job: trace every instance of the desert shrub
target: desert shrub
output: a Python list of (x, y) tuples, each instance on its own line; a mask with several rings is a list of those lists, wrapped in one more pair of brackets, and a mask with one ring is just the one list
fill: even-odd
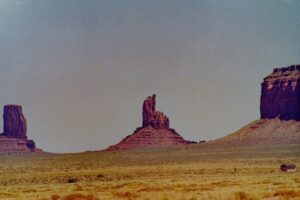
[(236, 192), (235, 195), (235, 199), (238, 200), (246, 200), (247, 198), (247, 194), (244, 192)]
[(159, 199), (162, 200), (169, 200), (168, 196), (165, 194)]
[(37, 192), (37, 190), (33, 189), (26, 189), (22, 191), (25, 193), (32, 193)]
[(277, 185), (283, 185), (283, 184), (279, 182), (275, 182), (272, 184), (276, 186)]
[(104, 175), (103, 174), (99, 174), (98, 173), (97, 178), (104, 178)]
[(300, 197), (300, 191), (288, 190), (282, 190), (284, 191), (279, 191), (275, 192), (273, 196), (276, 197), (276, 196), (280, 197), (284, 197), (291, 198)]
[(51, 198), (51, 200), (59, 200), (60, 198), (60, 196), (58, 195), (52, 195)]
[(65, 195), (62, 199), (61, 197), (61, 200), (100, 200), (92, 195), (88, 195), (76, 194), (71, 194), (66, 196)]
[(295, 183), (300, 183), (300, 178), (294, 178), (293, 181), (294, 179)]
[(127, 199), (137, 198), (138, 196), (138, 194), (131, 192), (117, 192), (114, 194), (116, 197), (123, 198), (129, 198)]
[(235, 199), (238, 200), (253, 200), (257, 199), (257, 198), (246, 193), (241, 191), (237, 192), (235, 194)]
[(74, 183), (78, 182), (78, 179), (73, 177), (69, 178), (67, 180), (68, 183)]
[(76, 189), (75, 187), (74, 191), (83, 191), (84, 190), (82, 186), (78, 185), (76, 185)]

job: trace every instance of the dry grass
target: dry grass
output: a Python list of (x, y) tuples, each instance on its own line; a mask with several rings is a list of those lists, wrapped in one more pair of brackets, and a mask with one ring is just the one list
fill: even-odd
[(48, 154), (14, 155), (0, 156), (0, 199), (11, 200), (91, 200), (120, 199), (159, 199), (185, 200), (208, 199), (243, 200), (270, 199), (274, 200), (285, 199), (300, 199), (300, 172), (290, 173), (284, 173), (279, 170), (280, 163), (293, 162), (300, 167), (300, 145), (256, 147), (229, 147), (202, 145), (193, 145), (185, 148), (166, 149), (140, 150), (121, 152), (90, 152), (79, 154), (66, 154), (62, 155)]

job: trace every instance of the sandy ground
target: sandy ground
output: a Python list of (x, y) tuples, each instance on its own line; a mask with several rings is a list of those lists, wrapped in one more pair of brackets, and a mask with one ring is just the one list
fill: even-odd
[(212, 145), (192, 145), (182, 148), (170, 148), (146, 150), (135, 150), (120, 152), (89, 152), (78, 154), (52, 154), (42, 153), (22, 155), (0, 155), (0, 199), (41, 200), (80, 200), (113, 199), (300, 199), (300, 172), (288, 173), (281, 172), (279, 168), (282, 163), (295, 163), (300, 167), (300, 145), (237, 147), (228, 147)]

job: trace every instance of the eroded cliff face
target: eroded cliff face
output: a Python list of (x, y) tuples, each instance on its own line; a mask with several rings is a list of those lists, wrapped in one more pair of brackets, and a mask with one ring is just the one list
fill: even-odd
[(168, 117), (163, 114), (162, 112), (156, 111), (155, 106), (156, 108), (156, 95), (154, 95), (147, 97), (143, 104), (143, 110), (142, 114), (143, 118), (143, 122), (142, 127), (138, 127), (134, 132), (134, 133), (124, 138), (122, 141), (115, 145), (110, 146), (107, 150), (121, 150), (139, 148), (151, 148), (169, 146), (190, 144), (195, 142), (188, 141), (183, 138), (173, 129), (169, 128), (169, 121)]
[(4, 121), (4, 130), (3, 135), (9, 137), (20, 139), (27, 139), (26, 133), (27, 131), (27, 124), (26, 119), (23, 114), (22, 111), (22, 107), (19, 105), (7, 105), (5, 106), (4, 107), (3, 119)]
[(235, 145), (240, 146), (267, 145), (300, 144), (300, 69), (300, 65), (293, 65), (288, 67), (274, 69), (273, 73), (266, 77), (264, 79), (261, 85), (261, 102), (260, 106), (261, 114), (261, 119), (253, 122), (240, 129), (235, 132), (224, 137), (207, 142), (207, 144), (232, 146)]
[(22, 108), (20, 105), (5, 105), (4, 108), (3, 119), (3, 123), (4, 129), (2, 134), (0, 134), (0, 154), (13, 153), (19, 153), (38, 152), (42, 151), (41, 149), (37, 149), (34, 141), (32, 140), (28, 140), (27, 137), (27, 122), (25, 116), (23, 115)]
[(160, 129), (169, 128), (169, 120), (167, 116), (165, 116), (162, 112), (156, 111), (156, 96), (155, 94), (152, 96), (147, 97), (143, 104), (143, 114), (142, 112), (143, 118), (143, 127), (151, 126), (156, 129)]
[(273, 73), (265, 78), (262, 84), (261, 97), (261, 106), (260, 104), (261, 117), (262, 119), (269, 118), (274, 118), (278, 117), (283, 120), (293, 120), (300, 121), (300, 65), (293, 65), (288, 67), (274, 69)]

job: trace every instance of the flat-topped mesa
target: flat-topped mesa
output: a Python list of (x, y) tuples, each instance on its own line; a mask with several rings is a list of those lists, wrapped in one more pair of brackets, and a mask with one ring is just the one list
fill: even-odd
[(4, 112), (3, 116), (4, 124), (4, 129), (3, 136), (19, 139), (27, 139), (26, 133), (27, 131), (27, 124), (26, 119), (23, 114), (22, 111), (22, 107), (19, 105), (7, 105), (5, 106), (4, 107)]
[(144, 102), (143, 105), (143, 114), (142, 112), (143, 118), (143, 123), (142, 127), (152, 126), (153, 128), (158, 129), (165, 129), (169, 128), (169, 121), (168, 117), (163, 114), (162, 112), (156, 111), (156, 96), (154, 93), (152, 96), (148, 96)]
[(300, 65), (291, 65), (291, 66), (280, 68), (275, 68), (273, 71), (273, 73), (279, 73), (277, 72), (282, 73), (294, 71), (298, 71), (296, 70), (300, 71)]
[(262, 119), (269, 118), (274, 118), (278, 117), (283, 120), (293, 120), (300, 121), (300, 65), (293, 65), (283, 68), (278, 68), (274, 69), (273, 73), (266, 77), (261, 85), (261, 102), (260, 106), (261, 116)]

